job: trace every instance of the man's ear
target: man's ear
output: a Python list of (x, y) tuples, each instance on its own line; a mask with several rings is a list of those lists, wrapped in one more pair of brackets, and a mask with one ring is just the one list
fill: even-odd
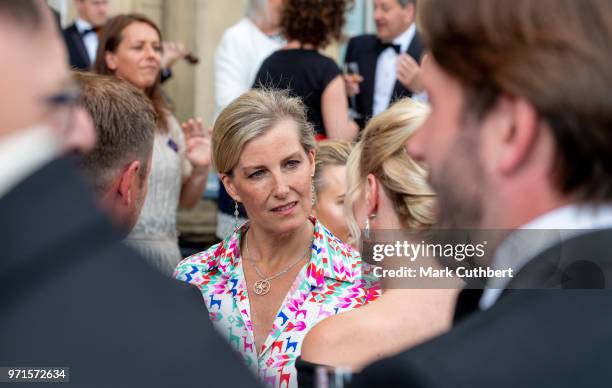
[(124, 205), (130, 205), (134, 199), (133, 196), (136, 194), (132, 191), (139, 185), (139, 177), (141, 166), (140, 161), (132, 161), (128, 166), (124, 168), (122, 174), (121, 172), (120, 181), (118, 187), (118, 191)]
[(116, 54), (112, 52), (108, 51), (105, 51), (105, 61), (107, 66), (110, 70), (115, 71), (117, 70), (117, 61)]
[(500, 116), (493, 124), (497, 126), (496, 131), (495, 147), (493, 147), (496, 155), (492, 156), (496, 162), (496, 169), (503, 174), (511, 174), (527, 162), (537, 140), (539, 129), (538, 115), (535, 108), (529, 102), (522, 98), (508, 97), (501, 97), (499, 102), (495, 109), (495, 114)]
[(367, 178), (366, 187), (365, 197), (367, 205), (367, 213), (368, 217), (372, 215), (376, 215), (378, 211), (379, 195), (379, 189), (383, 189), (376, 178), (373, 174), (368, 174)]
[(415, 4), (411, 3), (409, 3), (405, 6), (405, 10), (407, 13), (407, 19), (408, 19), (413, 22), (415, 21), (416, 11), (416, 9)]
[(233, 182), (232, 177), (226, 174), (222, 174), (221, 173), (220, 178), (227, 192), (234, 201), (238, 202), (242, 202), (242, 201), (236, 190), (235, 186)]

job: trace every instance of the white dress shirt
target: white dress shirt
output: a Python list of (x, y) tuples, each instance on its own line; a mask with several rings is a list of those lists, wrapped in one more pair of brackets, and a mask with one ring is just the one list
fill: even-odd
[[(598, 206), (573, 204), (561, 207), (536, 218), (508, 236), (500, 245), (496, 251), (492, 264), (493, 269), (505, 269), (512, 268), (514, 275), (540, 253), (557, 244), (593, 230), (612, 228), (612, 205)], [(501, 278), (490, 278), (479, 302), (480, 310), (486, 310), (495, 304), (504, 289), (512, 279), (507, 277)], [(528, 230), (540, 230), (535, 232)]]
[(56, 137), (50, 128), (41, 126), (20, 130), (13, 134), (6, 135), (0, 138), (0, 198), (39, 168), (51, 160), (59, 154), (60, 146)]
[[(375, 76), (375, 81), (373, 105), (373, 115), (377, 115), (388, 108), (397, 78), (397, 59), (398, 55), (393, 48), (389, 47), (382, 51), (378, 57)], [(400, 52), (405, 54), (416, 34), (416, 25), (413, 23), (408, 29), (392, 41), (392, 44), (400, 46)]]
[(282, 40), (267, 36), (248, 18), (243, 19), (225, 31), (215, 54), (214, 61), (214, 76), (216, 111), (215, 117), (233, 100), (245, 92), (251, 89), (255, 77), (263, 61), (283, 44)]
[[(86, 48), (91, 64), (95, 63), (97, 48), (98, 50), (99, 40), (97, 35), (94, 31), (83, 36), (82, 35), (82, 39)], [(75, 20), (75, 25), (79, 33), (84, 33), (82, 32), (93, 28), (91, 24), (77, 17)]]

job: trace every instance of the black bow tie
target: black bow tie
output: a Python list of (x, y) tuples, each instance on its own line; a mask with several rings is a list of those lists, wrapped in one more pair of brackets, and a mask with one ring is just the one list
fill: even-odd
[(379, 40), (377, 45), (379, 55), (381, 53), (388, 48), (392, 48), (397, 54), (400, 54), (401, 52), (401, 46), (399, 45), (394, 44), (390, 43), (385, 43)]
[(85, 36), (91, 33), (97, 33), (98, 29), (99, 28), (88, 28), (90, 29), (86, 29), (81, 32), (81, 36)]

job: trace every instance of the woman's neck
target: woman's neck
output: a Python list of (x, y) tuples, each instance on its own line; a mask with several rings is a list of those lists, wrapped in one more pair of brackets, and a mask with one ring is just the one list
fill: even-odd
[[(383, 204), (378, 206), (378, 211), (375, 217), (370, 219), (372, 230), (373, 243), (378, 246), (380, 251), (384, 252), (384, 258), (375, 264), (385, 271), (390, 271), (401, 270), (403, 267), (415, 265), (408, 258), (402, 257), (404, 253), (402, 238), (406, 234), (402, 232), (404, 228), (390, 200), (384, 195), (379, 198)], [(405, 288), (409, 279), (387, 275), (380, 279), (383, 290), (395, 288)], [(393, 252), (388, 256), (389, 250)], [(400, 244), (399, 248), (396, 243)]]
[(247, 259), (257, 263), (258, 267), (266, 272), (273, 272), (284, 268), (297, 260), (301, 257), (307, 256), (306, 252), (310, 250), (314, 231), (314, 225), (307, 219), (303, 226), (292, 232), (280, 235), (276, 233), (269, 232), (257, 225), (250, 225), (242, 245), (242, 252), (247, 253)]
[(311, 44), (303, 44), (297, 40), (290, 40), (284, 47), (284, 49), (299, 49), (312, 50), (316, 50), (315, 46)]

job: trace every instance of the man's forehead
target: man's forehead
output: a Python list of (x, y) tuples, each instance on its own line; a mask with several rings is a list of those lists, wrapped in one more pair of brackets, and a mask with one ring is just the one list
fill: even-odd
[(4, 53), (1, 67), (8, 66), (13, 69), (4, 69), (8, 72), (4, 77), (10, 76), (9, 73), (22, 72), (27, 72), (29, 77), (35, 79), (48, 78), (50, 82), (59, 85), (69, 81), (70, 77), (68, 69), (67, 54), (58, 32), (54, 25), (44, 16), (41, 24), (35, 29), (25, 28), (14, 21), (6, 22), (0, 16), (0, 52)]

